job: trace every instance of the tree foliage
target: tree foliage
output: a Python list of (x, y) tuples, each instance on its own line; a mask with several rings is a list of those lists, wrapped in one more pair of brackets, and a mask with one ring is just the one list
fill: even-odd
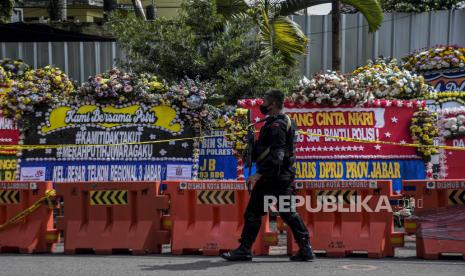
[[(352, 6), (363, 14), (368, 23), (370, 32), (376, 31), (381, 25), (383, 20), (383, 12), (380, 5), (379, 0), (340, 0), (340, 2)], [(277, 2), (278, 8), (278, 15), (289, 15), (309, 7), (326, 3), (331, 3), (331, 0), (286, 0)]]
[(0, 0), (0, 23), (9, 23), (12, 15), (15, 2), (14, 0)]
[(380, 0), (381, 3), (384, 10), (388, 12), (423, 12), (435, 10), (444, 10), (451, 9), (457, 6), (461, 2), (464, 0)]
[[(235, 14), (247, 14), (252, 16), (259, 29), (259, 38), (262, 48), (262, 55), (273, 55), (279, 52), (284, 57), (283, 61), (290, 65), (294, 65), (297, 61), (296, 57), (307, 53), (307, 46), (309, 39), (302, 31), (299, 25), (290, 18), (289, 16), (316, 5), (333, 2), (333, 0), (258, 0), (252, 1), (248, 0), (246, 5), (246, 0), (216, 0), (217, 11), (224, 16), (228, 18)], [(352, 6), (357, 10), (361, 12), (367, 20), (370, 32), (376, 31), (381, 26), (383, 19), (383, 12), (380, 5), (379, 0), (340, 0), (341, 2)], [(334, 45), (338, 45), (338, 40), (333, 40)], [(337, 30), (338, 26), (334, 24), (333, 29)], [(334, 55), (333, 60), (339, 60)], [(333, 19), (333, 23), (339, 21)], [(245, 7), (250, 7), (247, 11)]]
[(236, 14), (225, 17), (219, 14), (213, 1), (205, 0), (191, 0), (183, 2), (178, 16), (172, 19), (158, 18), (153, 21), (143, 21), (130, 14), (126, 15), (115, 13), (110, 16), (109, 24), (120, 45), (127, 55), (127, 59), (120, 62), (122, 66), (131, 71), (153, 73), (169, 81), (176, 81), (186, 76), (193, 79), (197, 77), (212, 82), (217, 88), (218, 92), (222, 93), (230, 103), (234, 103), (238, 98), (246, 96), (255, 97), (259, 96), (268, 89), (274, 87), (287, 91), (297, 84), (298, 76), (296, 68), (285, 63), (284, 58), (280, 53), (270, 56), (262, 55), (261, 46), (258, 40), (258, 30), (254, 18), (245, 13)]

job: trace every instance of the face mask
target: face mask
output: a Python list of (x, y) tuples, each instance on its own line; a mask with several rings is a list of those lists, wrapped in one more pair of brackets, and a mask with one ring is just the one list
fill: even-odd
[(260, 111), (263, 115), (267, 115), (269, 113), (268, 106), (260, 105), (259, 107)]

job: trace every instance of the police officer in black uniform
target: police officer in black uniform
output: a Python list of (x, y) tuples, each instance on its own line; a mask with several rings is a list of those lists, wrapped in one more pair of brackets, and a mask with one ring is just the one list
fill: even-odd
[[(252, 259), (251, 249), (260, 229), (262, 216), (266, 214), (264, 211), (264, 197), (267, 195), (279, 197), (280, 195), (289, 196), (294, 194), (294, 189), (292, 185), (295, 177), (295, 143), (296, 139), (295, 135), (296, 129), (294, 122), (286, 115), (282, 112), (284, 99), (284, 94), (278, 90), (270, 90), (265, 95), (263, 103), (260, 107), (260, 111), (265, 115), (268, 115), (263, 126), (260, 131), (259, 139), (255, 143), (253, 156), (253, 160), (256, 164), (257, 169), (257, 173), (249, 177), (248, 184), (254, 185), (250, 199), (244, 215), (245, 222), (240, 240), (240, 246), (236, 249), (226, 253), (220, 254), (222, 258), (232, 261), (248, 261)], [(307, 229), (300, 217), (292, 208), (290, 212), (279, 212), (282, 218), (290, 228), (299, 247), (298, 253), (290, 258), (293, 261), (310, 261), (315, 258), (309, 243), (309, 234)]]

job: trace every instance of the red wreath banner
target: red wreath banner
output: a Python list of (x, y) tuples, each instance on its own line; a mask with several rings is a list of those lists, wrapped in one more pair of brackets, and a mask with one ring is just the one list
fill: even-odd
[[(333, 107), (323, 107), (311, 105), (298, 106), (286, 101), (284, 111), (295, 121), (299, 130), (308, 134), (299, 134), (296, 149), (298, 159), (417, 159), (416, 148), (403, 146), (401, 144), (412, 143), (409, 127), (413, 114), (418, 108), (426, 106), (423, 101), (398, 101), (378, 100), (360, 107), (347, 106)], [(239, 101), (239, 106), (252, 110), (252, 121), (257, 122), (264, 117), (260, 112), (258, 107), (263, 101), (250, 99)], [(390, 145), (374, 142), (379, 141), (399, 143), (401, 145)], [(349, 139), (364, 140), (368, 142), (348, 141)], [(333, 137), (342, 137), (346, 140), (341, 140)], [(260, 128), (263, 124), (258, 124), (256, 128)]]

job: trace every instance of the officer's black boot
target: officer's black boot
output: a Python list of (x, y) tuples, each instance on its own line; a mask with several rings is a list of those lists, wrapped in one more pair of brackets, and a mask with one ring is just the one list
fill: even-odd
[(255, 213), (247, 212), (244, 214), (245, 222), (244, 227), (242, 231), (240, 242), (240, 246), (236, 249), (220, 255), (223, 258), (230, 261), (252, 261), (252, 256), (251, 249), (253, 244), (260, 229), (261, 223), (261, 217), (254, 214)]
[(299, 249), (299, 251), (294, 255), (290, 257), (290, 260), (293, 261), (311, 261), (315, 259), (315, 256), (309, 243), (308, 239), (302, 239), (298, 241)]
[(222, 253), (220, 256), (224, 259), (230, 261), (251, 261), (252, 259), (251, 246), (243, 242), (241, 242), (241, 244), (238, 248), (225, 253)]

